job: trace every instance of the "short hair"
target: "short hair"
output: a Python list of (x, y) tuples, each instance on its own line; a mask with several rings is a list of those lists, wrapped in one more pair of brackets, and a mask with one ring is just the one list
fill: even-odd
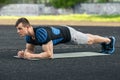
[(30, 24), (28, 20), (26, 18), (22, 17), (23, 18), (19, 18), (16, 22), (15, 27), (17, 27), (21, 22), (23, 25), (24, 26), (29, 25), (30, 27)]

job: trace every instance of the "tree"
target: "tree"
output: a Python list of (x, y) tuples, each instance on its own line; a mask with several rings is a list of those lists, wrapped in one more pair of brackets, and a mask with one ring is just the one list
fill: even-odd
[(0, 0), (0, 4), (8, 4), (12, 2), (11, 0)]
[(56, 8), (72, 8), (77, 4), (86, 2), (88, 0), (50, 0), (50, 4)]
[(101, 3), (106, 3), (111, 1), (109, 0), (99, 0), (96, 2)]

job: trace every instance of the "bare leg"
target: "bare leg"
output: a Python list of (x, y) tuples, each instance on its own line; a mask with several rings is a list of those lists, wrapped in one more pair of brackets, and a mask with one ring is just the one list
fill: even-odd
[(88, 44), (101, 43), (106, 42), (104, 43), (109, 43), (111, 40), (109, 38), (100, 36), (98, 35), (86, 34), (88, 37)]

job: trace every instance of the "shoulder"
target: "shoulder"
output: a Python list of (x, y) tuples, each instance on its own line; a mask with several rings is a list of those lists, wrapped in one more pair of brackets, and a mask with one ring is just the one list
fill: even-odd
[(39, 28), (36, 30), (36, 34), (35, 34), (38, 41), (43, 43), (47, 40), (48, 34), (46, 29), (44, 28)]
[(36, 37), (39, 37), (45, 35), (43, 36), (47, 36), (47, 30), (44, 28), (38, 28), (35, 33), (36, 33)]
[(36, 33), (42, 33), (46, 32), (46, 29), (41, 27), (36, 29)]

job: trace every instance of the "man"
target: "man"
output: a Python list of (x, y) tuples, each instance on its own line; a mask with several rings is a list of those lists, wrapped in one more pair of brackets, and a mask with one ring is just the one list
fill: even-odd
[[(40, 27), (42, 26), (34, 28), (30, 25), (29, 21), (25, 18), (19, 18), (16, 22), (15, 26), (17, 29), (17, 33), (21, 36), (25, 36), (26, 38), (26, 49), (23, 51), (18, 51), (17, 56), (18, 54), (18, 57), (26, 59), (31, 59), (38, 58), (42, 59), (47, 58), (53, 58), (53, 46), (61, 43), (68, 43), (79, 44), (77, 45), (82, 44), (93, 44), (98, 43), (102, 46), (101, 53), (111, 54), (114, 53), (115, 49), (114, 44), (115, 46), (115, 37), (112, 36), (108, 38), (106, 37), (98, 36), (100, 35), (87, 34), (80, 32), (71, 27), (67, 26), (47, 27)], [(35, 45), (39, 45), (43, 47), (42, 48), (43, 52), (39, 53), (40, 54), (36, 54), (35, 55), (34, 50)]]

